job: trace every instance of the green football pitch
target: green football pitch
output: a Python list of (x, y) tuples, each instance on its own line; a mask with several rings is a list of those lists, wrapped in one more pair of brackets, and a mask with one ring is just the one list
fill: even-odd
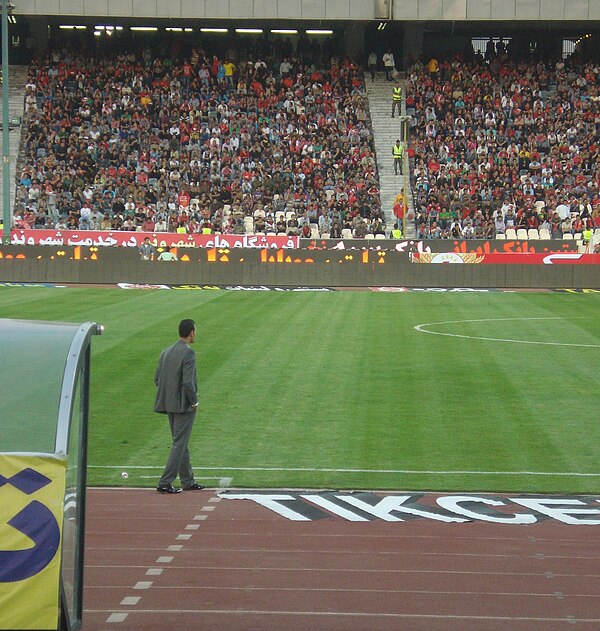
[(330, 293), (92, 289), (88, 288), (1, 287), (0, 317), (79, 322), (94, 321), (105, 326), (105, 335), (92, 339), (92, 384), (89, 447), (90, 485), (154, 486), (170, 449), (166, 418), (153, 412), (154, 370), (160, 350), (175, 340), (179, 319), (190, 317), (197, 322), (196, 350), (201, 403), (190, 446), (197, 481), (212, 486), (287, 488), (600, 493), (600, 294), (533, 292), (403, 292), (338, 291)]

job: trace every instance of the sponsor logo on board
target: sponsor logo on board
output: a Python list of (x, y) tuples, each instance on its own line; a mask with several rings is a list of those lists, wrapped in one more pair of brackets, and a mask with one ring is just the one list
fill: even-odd
[(291, 521), (314, 521), (326, 519), (340, 519), (353, 522), (383, 521), (390, 522), (404, 522), (420, 519), (449, 523), (488, 522), (498, 524), (525, 525), (548, 521), (571, 525), (600, 525), (600, 498), (592, 496), (562, 496), (516, 495), (503, 496), (482, 494), (449, 494), (445, 495), (428, 493), (380, 494), (369, 492), (289, 492), (275, 491), (243, 492), (223, 491), (218, 494), (222, 499), (251, 501)]

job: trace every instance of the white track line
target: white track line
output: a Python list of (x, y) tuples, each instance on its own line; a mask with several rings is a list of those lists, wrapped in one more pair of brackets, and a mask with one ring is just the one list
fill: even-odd
[(436, 335), (461, 338), (510, 343), (558, 346), (592, 348), (600, 348), (600, 344), (564, 343), (559, 342), (537, 341), (503, 338), (496, 338), (449, 333), (428, 330), (423, 327), (452, 324), (457, 324), (487, 322), (517, 321), (534, 320), (563, 320), (566, 318), (556, 317), (538, 317), (524, 318), (515, 317), (511, 318), (481, 319), (467, 320), (445, 321), (440, 322), (426, 323), (417, 325), (413, 328), (420, 332)]

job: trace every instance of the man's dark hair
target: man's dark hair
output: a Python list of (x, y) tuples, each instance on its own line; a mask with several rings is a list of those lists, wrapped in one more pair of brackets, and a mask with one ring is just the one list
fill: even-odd
[(179, 336), (182, 338), (187, 338), (191, 332), (195, 330), (195, 322), (190, 319), (183, 319), (179, 324)]

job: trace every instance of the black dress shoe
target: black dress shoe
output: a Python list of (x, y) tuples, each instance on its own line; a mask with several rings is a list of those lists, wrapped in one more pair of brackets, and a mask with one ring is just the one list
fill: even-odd
[(160, 486), (160, 485), (156, 487), (156, 490), (161, 493), (176, 494), (181, 492), (181, 488), (176, 488), (171, 485), (165, 486)]
[(193, 484), (187, 487), (183, 487), (184, 492), (185, 491), (198, 490), (202, 490), (206, 488), (205, 486), (200, 485), (196, 483), (193, 483)]

